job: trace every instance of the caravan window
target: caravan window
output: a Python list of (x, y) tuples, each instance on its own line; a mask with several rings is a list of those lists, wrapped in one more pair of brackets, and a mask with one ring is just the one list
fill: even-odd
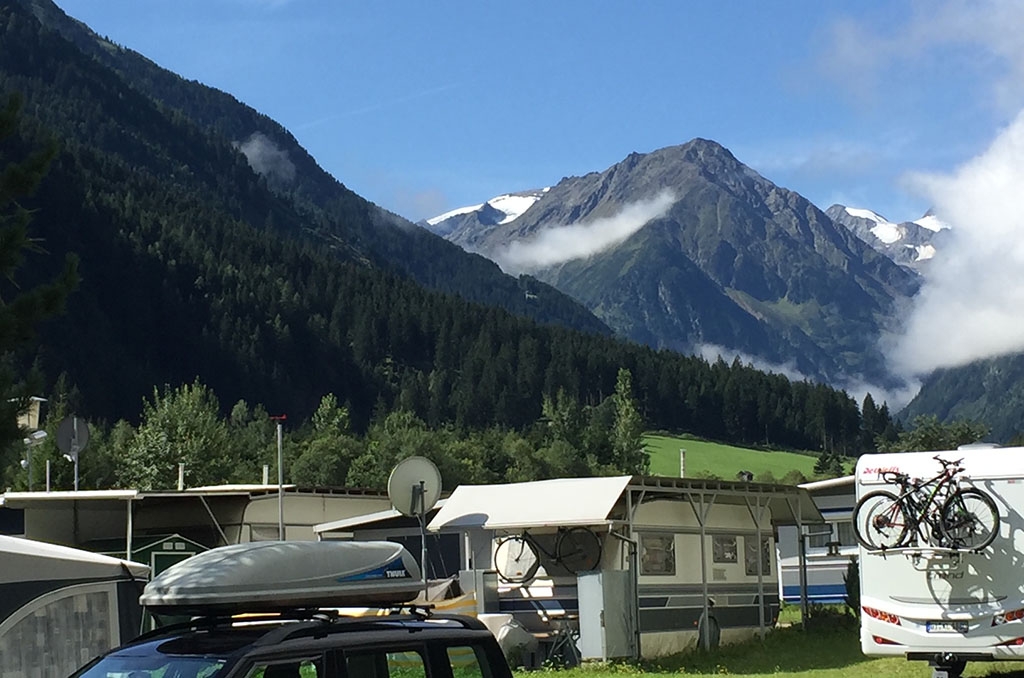
[(745, 546), (745, 574), (749, 576), (754, 576), (758, 575), (758, 556), (760, 551), (761, 575), (766, 576), (771, 575), (771, 540), (767, 537), (761, 537), (761, 548), (758, 549), (756, 536), (749, 535), (744, 538)]
[(737, 563), (737, 540), (736, 536), (716, 535), (713, 538), (713, 563)]
[(813, 534), (808, 537), (808, 548), (827, 548), (830, 542), (836, 541), (842, 546), (853, 546), (857, 544), (853, 531), (852, 521), (841, 521), (828, 524), (832, 532), (823, 534)]
[(674, 534), (644, 534), (640, 533), (639, 538), (641, 555), (640, 560), (640, 575), (663, 575), (670, 576), (675, 575), (676, 571), (674, 548)]

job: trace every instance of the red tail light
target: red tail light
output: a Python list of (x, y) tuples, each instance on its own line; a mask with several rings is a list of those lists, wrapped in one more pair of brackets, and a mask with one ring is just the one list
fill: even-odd
[(899, 617), (893, 614), (889, 613), (873, 608), (865, 606), (861, 606), (864, 613), (871, 617), (890, 624), (901, 625)]
[(992, 626), (996, 626), (1013, 621), (1024, 619), (1024, 609), (1019, 609), (997, 615), (993, 619)]
[(1024, 645), (1024, 637), (1020, 637), (1022, 638), (1018, 638), (1000, 643), (999, 646), (1020, 646)]
[(873, 635), (872, 638), (875, 643), (879, 645), (899, 645), (899, 643), (877, 635)]

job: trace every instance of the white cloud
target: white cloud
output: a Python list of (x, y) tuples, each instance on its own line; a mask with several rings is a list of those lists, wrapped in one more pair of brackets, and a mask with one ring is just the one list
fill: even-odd
[(909, 86), (906, 69), (910, 67), (936, 65), (942, 60), (952, 59), (962, 67), (970, 70), (1004, 110), (1016, 111), (1024, 104), (1024, 33), (1019, 29), (1024, 23), (1024, 4), (1016, 0), (993, 0), (985, 2), (969, 2), (964, 0), (916, 3), (913, 12), (906, 22), (885, 24), (876, 17), (872, 20), (840, 19), (831, 25), (824, 54), (820, 64), (822, 69), (863, 101), (865, 105), (884, 102), (885, 94), (879, 85), (889, 75)]
[(941, 257), (936, 257), (926, 271), (924, 283), (901, 333), (887, 338), (884, 342), (896, 369), (906, 374), (922, 375), (936, 368), (958, 366), (983, 358), (1024, 351), (1024, 215), (1019, 188), (1024, 185), (1024, 112), (995, 139), (988, 150), (949, 175), (916, 175), (913, 180), (930, 198), (939, 217), (953, 226)]
[(596, 219), (591, 222), (547, 227), (530, 240), (513, 242), (505, 249), (495, 253), (494, 258), (507, 272), (524, 272), (558, 264), (575, 259), (584, 258), (621, 243), (651, 220), (664, 216), (675, 201), (675, 195), (666, 189), (653, 198), (625, 205), (615, 216)]
[(710, 363), (714, 363), (720, 358), (731, 364), (737, 357), (743, 365), (749, 365), (760, 371), (782, 375), (791, 381), (802, 381), (810, 378), (798, 370), (794, 361), (789, 361), (783, 364), (776, 363), (716, 344), (706, 343), (696, 346), (697, 353), (705, 360)]
[[(916, 395), (920, 388), (920, 382), (912, 379), (907, 381), (905, 386), (898, 388), (891, 388), (868, 382), (856, 377), (842, 376), (830, 386), (844, 391), (860, 406), (869, 392), (877, 405), (886, 404), (891, 412), (895, 412), (905, 406)], [(781, 364), (718, 345), (708, 343), (697, 346), (697, 354), (710, 363), (714, 363), (719, 357), (731, 364), (734, 359), (738, 358), (742, 364), (751, 366), (760, 371), (781, 375), (793, 382), (818, 380), (803, 373), (797, 368), (793, 360)]]
[(235, 146), (244, 154), (253, 170), (264, 176), (288, 182), (294, 179), (296, 170), (286, 151), (282, 150), (270, 139), (260, 132), (254, 132), (245, 142), (236, 142)]

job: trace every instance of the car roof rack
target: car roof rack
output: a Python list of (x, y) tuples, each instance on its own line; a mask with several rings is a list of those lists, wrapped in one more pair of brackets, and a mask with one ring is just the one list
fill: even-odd
[(479, 630), (487, 628), (478, 619), (459, 615), (433, 613), (433, 605), (409, 603), (380, 609), (378, 614), (345, 614), (344, 610), (333, 608), (307, 608), (271, 613), (198, 616), (186, 621), (158, 627), (139, 636), (132, 643), (138, 643), (188, 630), (207, 631), (244, 626), (274, 625), (254, 644), (261, 645), (277, 643), (289, 638), (305, 635), (327, 634), (381, 626), (429, 621), (435, 623), (456, 623), (466, 629)]

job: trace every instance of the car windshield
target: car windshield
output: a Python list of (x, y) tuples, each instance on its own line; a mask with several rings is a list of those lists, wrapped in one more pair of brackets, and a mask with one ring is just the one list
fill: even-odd
[(81, 672), (74, 674), (74, 678), (216, 678), (226, 663), (226, 659), (207, 657), (170, 657), (159, 655), (110, 655)]

